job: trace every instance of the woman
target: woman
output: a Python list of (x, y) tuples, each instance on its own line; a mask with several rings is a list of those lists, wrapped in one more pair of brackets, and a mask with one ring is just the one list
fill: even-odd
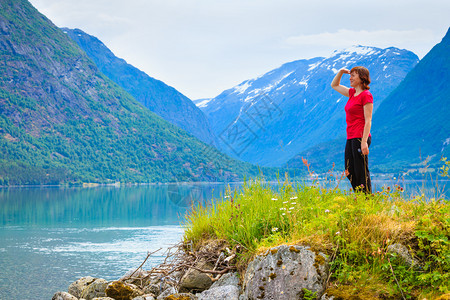
[[(355, 191), (361, 190), (367, 193), (371, 193), (371, 184), (370, 175), (368, 167), (368, 161), (369, 147), (371, 143), (371, 136), (370, 132), (371, 126), (373, 106), (373, 99), (372, 95), (369, 91), (370, 77), (369, 72), (365, 67), (353, 67), (350, 71), (347, 69), (341, 69), (334, 78), (331, 84), (332, 88), (341, 94), (349, 98), (345, 107), (347, 127), (347, 141), (345, 149), (345, 173)], [(340, 82), (343, 74), (350, 74), (350, 84), (351, 88), (341, 85)]]

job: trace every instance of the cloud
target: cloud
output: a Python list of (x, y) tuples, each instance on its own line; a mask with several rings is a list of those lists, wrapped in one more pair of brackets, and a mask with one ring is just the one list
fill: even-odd
[(323, 46), (335, 48), (341, 48), (356, 45), (362, 45), (375, 46), (383, 48), (394, 46), (400, 48), (411, 48), (412, 45), (425, 44), (434, 44), (436, 39), (433, 31), (424, 29), (406, 30), (376, 30), (374, 31), (341, 29), (335, 32), (324, 32), (316, 34), (301, 35), (288, 37), (285, 41), (287, 45), (296, 46)]
[(301, 0), (237, 0), (219, 1), (197, 0), (63, 0), (29, 0), (35, 6), (58, 26), (81, 29), (98, 38), (118, 56), (150, 75), (176, 88), (193, 99), (216, 96), (222, 91), (247, 79), (266, 72), (289, 61), (331, 55), (333, 51), (359, 44), (384, 48), (395, 47), (411, 50), (421, 58), (436, 44), (440, 42), (448, 28), (450, 0), (433, 0), (421, 1), (399, 0), (359, 1), (357, 6), (353, 0), (323, 0), (318, 6), (316, 2)]

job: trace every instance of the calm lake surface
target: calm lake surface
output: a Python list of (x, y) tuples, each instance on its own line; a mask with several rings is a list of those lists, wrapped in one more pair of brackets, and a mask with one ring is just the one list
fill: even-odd
[[(227, 185), (222, 184), (175, 184), (143, 186), (78, 188), (0, 188), (0, 299), (50, 299), (57, 290), (67, 291), (69, 284), (83, 276), (99, 277), (108, 280), (114, 280), (119, 278), (131, 269), (137, 268), (149, 252), (162, 248), (166, 249), (180, 242), (183, 234), (183, 217), (192, 201), (207, 203), (213, 198), (222, 198)], [(435, 188), (428, 183), (412, 181), (400, 183), (408, 193), (418, 194), (423, 190), (431, 197), (435, 197)], [(150, 268), (161, 262), (164, 252), (161, 251), (150, 257), (144, 268)], [(393, 185), (393, 182), (373, 182), (377, 191), (384, 185)], [(349, 189), (347, 182), (342, 182), (340, 188)], [(439, 188), (448, 194), (448, 188), (441, 184)], [(231, 189), (239, 188), (240, 184), (232, 184)]]

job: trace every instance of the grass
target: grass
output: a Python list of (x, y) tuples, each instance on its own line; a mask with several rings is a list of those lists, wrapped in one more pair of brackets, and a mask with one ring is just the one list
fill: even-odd
[[(287, 178), (275, 188), (259, 179), (247, 181), (241, 189), (232, 191), (228, 189), (222, 200), (213, 200), (209, 206), (195, 206), (186, 218), (184, 240), (198, 247), (213, 239), (226, 240), (230, 247), (239, 247), (236, 265), (240, 271), (244, 271), (248, 263), (255, 255), (268, 248), (283, 244), (304, 244), (328, 254), (331, 259), (331, 277), (327, 289), (328, 294), (345, 299), (402, 299), (433, 299), (450, 292), (450, 241), (450, 212), (448, 199), (426, 199), (424, 195), (405, 199), (401, 186), (387, 189), (372, 195), (344, 192), (338, 189), (323, 188), (317, 183), (311, 186), (291, 182)], [(408, 248), (417, 264), (410, 266), (395, 254), (387, 251), (388, 246), (399, 242)]]

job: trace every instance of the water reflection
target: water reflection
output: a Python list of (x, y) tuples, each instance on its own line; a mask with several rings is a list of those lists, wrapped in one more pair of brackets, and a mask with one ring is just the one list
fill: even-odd
[(193, 203), (205, 203), (214, 197), (218, 198), (225, 191), (226, 185), (222, 184), (213, 185), (209, 184), (198, 184), (194, 185), (180, 184), (173, 185), (114, 187), (80, 188), (18, 188), (0, 189), (0, 225), (76, 226), (144, 226), (178, 224)]

